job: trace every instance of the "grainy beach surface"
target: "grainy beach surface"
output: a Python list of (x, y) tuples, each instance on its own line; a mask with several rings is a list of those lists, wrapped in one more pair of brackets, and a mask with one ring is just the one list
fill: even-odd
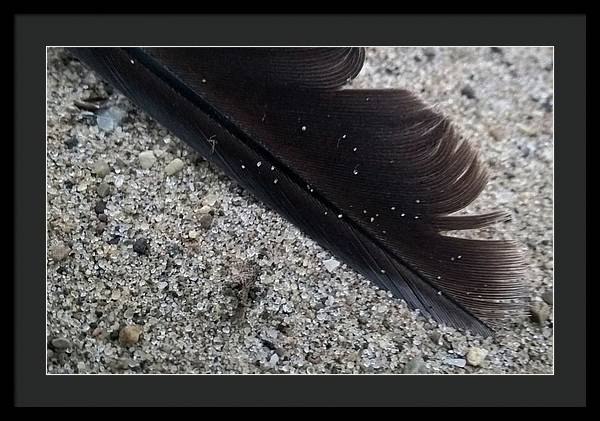
[[(470, 211), (504, 209), (512, 213), (512, 220), (467, 236), (483, 238), (514, 238), (523, 245), (530, 267), (525, 281), (530, 290), (532, 317), (516, 320), (486, 339), (441, 326), (409, 310), (404, 302), (392, 298), (342, 263), (337, 268), (331, 254), (241, 188), (102, 81), (63, 49), (49, 48), (47, 67), (47, 369), (49, 373), (464, 373), (553, 373), (553, 52), (551, 48), (418, 48), (368, 48), (366, 65), (352, 87), (405, 88), (414, 91), (453, 120), (458, 130), (478, 146), (491, 171), (491, 181)], [(108, 97), (109, 111), (97, 112), (75, 106), (76, 101), (92, 97)]]

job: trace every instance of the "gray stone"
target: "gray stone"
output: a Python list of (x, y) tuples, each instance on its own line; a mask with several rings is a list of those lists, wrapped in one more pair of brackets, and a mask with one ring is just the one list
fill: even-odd
[(333, 258), (330, 258), (330, 259), (323, 261), (323, 263), (325, 267), (328, 272), (333, 272), (339, 267), (340, 263), (340, 262)]
[(181, 171), (184, 167), (184, 163), (181, 159), (177, 158), (173, 160), (165, 167), (165, 170), (166, 174), (170, 176), (175, 174)]
[(434, 343), (437, 345), (441, 345), (443, 344), (442, 339), (443, 335), (440, 332), (436, 331), (432, 333), (429, 336), (433, 343)]
[(106, 228), (107, 224), (104, 222), (100, 222), (96, 225), (95, 230), (97, 234), (102, 234)]
[(109, 165), (103, 160), (98, 160), (94, 165), (93, 170), (94, 174), (95, 174), (100, 177), (104, 177), (109, 174), (111, 170)]
[(541, 297), (543, 300), (545, 302), (550, 305), (553, 305), (553, 290), (548, 290), (543, 293), (542, 293)]
[(551, 313), (551, 310), (547, 303), (543, 302), (536, 302), (531, 305), (530, 312), (532, 320), (538, 324), (543, 325), (548, 319)]
[(425, 364), (423, 359), (419, 356), (417, 356), (412, 359), (405, 364), (403, 371), (404, 374), (420, 374), (425, 372), (426, 370)]
[(98, 127), (102, 130), (106, 132), (112, 131), (118, 127), (121, 122), (126, 115), (126, 111), (114, 106), (100, 112), (97, 116), (96, 120)]
[(143, 169), (148, 169), (152, 167), (155, 163), (157, 159), (156, 158), (153, 151), (148, 150), (148, 151), (141, 152), (139, 155), (139, 159), (140, 167)]
[(61, 351), (71, 347), (72, 346), (71, 342), (68, 339), (60, 337), (52, 339), (51, 344), (53, 348), (57, 351)]
[(53, 260), (57, 262), (62, 261), (67, 258), (71, 251), (71, 249), (67, 246), (63, 244), (58, 244), (51, 247), (50, 252), (50, 256)]
[(461, 94), (469, 99), (475, 99), (476, 97), (474, 89), (471, 86), (467, 85), (460, 90)]
[(133, 249), (137, 254), (146, 255), (149, 253), (149, 248), (148, 241), (144, 238), (139, 238), (134, 242)]
[(427, 59), (429, 61), (433, 60), (434, 56), (435, 58), (436, 53), (434, 49), (430, 47), (428, 47), (423, 49), (423, 53)]
[(212, 225), (213, 217), (211, 214), (202, 214), (199, 219), (199, 223), (202, 228), (207, 229)]
[(111, 188), (109, 184), (105, 182), (103, 182), (98, 185), (96, 190), (99, 197), (103, 198), (109, 195), (111, 190)]

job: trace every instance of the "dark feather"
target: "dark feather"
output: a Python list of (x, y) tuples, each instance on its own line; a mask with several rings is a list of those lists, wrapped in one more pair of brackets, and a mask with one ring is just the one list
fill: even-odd
[(471, 240), (442, 235), (446, 231), (478, 228), (508, 218), (502, 211), (483, 215), (452, 216), (476, 199), (487, 183), (487, 172), (474, 149), (457, 135), (449, 121), (406, 90), (343, 90), (343, 85), (358, 74), (364, 62), (364, 50), (355, 48), (153, 48), (149, 49), (77, 48), (74, 53), (171, 131), (322, 244), (381, 287), (440, 322), (481, 334), (489, 334), (496, 324), (523, 314), (525, 290), (521, 280), (526, 264), (515, 242)]

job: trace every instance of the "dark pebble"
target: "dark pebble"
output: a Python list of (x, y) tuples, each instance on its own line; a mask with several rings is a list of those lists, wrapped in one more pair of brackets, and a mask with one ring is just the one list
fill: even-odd
[(111, 332), (109, 338), (114, 341), (119, 339), (119, 330), (116, 330)]
[(211, 226), (213, 219), (212, 215), (208, 214), (203, 214), (199, 219), (199, 223), (201, 227), (207, 229)]
[(425, 48), (423, 51), (423, 53), (427, 59), (428, 61), (432, 61), (436, 54), (434, 50), (430, 48)]
[(497, 47), (491, 47), (490, 49), (492, 53), (497, 54), (503, 55), (504, 53), (502, 49), (503, 48)]
[(170, 257), (173, 257), (177, 255), (182, 254), (182, 250), (179, 246), (175, 245), (173, 245), (168, 248), (168, 253)]
[(462, 88), (460, 92), (461, 94), (462, 95), (470, 99), (474, 99), (476, 98), (474, 89), (471, 86), (467, 85)]
[(106, 207), (106, 203), (103, 201), (98, 201), (95, 206), (94, 209), (97, 215), (98, 214), (102, 214), (104, 211)]
[(420, 62), (422, 61), (420, 57), (416, 55), (414, 57), (414, 61), (416, 62)]
[(71, 149), (77, 146), (79, 142), (77, 138), (76, 137), (72, 137), (64, 142), (65, 146), (69, 149)]
[(98, 310), (97, 311), (96, 309), (95, 314), (97, 318), (101, 318), (103, 316), (103, 312)]
[(102, 223), (106, 223), (108, 220), (108, 216), (106, 214), (102, 213), (101, 212), (98, 216), (98, 218)]
[(70, 190), (74, 185), (74, 183), (72, 181), (68, 180), (64, 182), (64, 185), (66, 189)]
[(121, 238), (120, 236), (116, 235), (114, 236), (109, 241), (108, 239), (108, 244), (115, 245), (119, 243)]
[(98, 324), (95, 322), (91, 322), (89, 325), (91, 329), (94, 329), (98, 327)]
[(143, 238), (139, 238), (134, 242), (133, 249), (136, 253), (144, 255), (148, 255), (149, 249), (148, 240)]
[(95, 230), (97, 234), (102, 234), (106, 228), (106, 226), (107, 226), (105, 222), (100, 222), (96, 225)]
[(51, 342), (51, 346), (53, 350), (57, 351), (61, 351), (66, 349), (72, 346), (71, 342), (68, 339), (64, 338), (53, 338)]
[(541, 296), (541, 297), (543, 300), (545, 302), (550, 305), (553, 305), (553, 291), (551, 290), (546, 290)]
[(552, 101), (551, 97), (548, 97), (541, 105), (542, 109), (546, 112), (549, 113), (553, 111), (553, 108)]

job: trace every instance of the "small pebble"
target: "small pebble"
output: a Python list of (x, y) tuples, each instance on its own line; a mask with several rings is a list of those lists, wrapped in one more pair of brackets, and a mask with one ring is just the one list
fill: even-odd
[(488, 132), (494, 141), (498, 142), (504, 140), (504, 135), (503, 131), (499, 128), (491, 128)]
[(425, 373), (426, 369), (424, 360), (419, 356), (412, 358), (409, 362), (408, 361), (404, 367), (403, 372), (405, 374), (420, 374)]
[(118, 335), (119, 343), (124, 346), (129, 347), (136, 344), (139, 340), (140, 336), (142, 332), (142, 327), (137, 325), (130, 325), (123, 327), (120, 331)]
[(114, 130), (120, 123), (126, 115), (125, 111), (117, 107), (111, 107), (104, 110), (97, 115), (96, 121), (99, 128), (104, 131), (109, 132)]
[(436, 54), (435, 50), (432, 48), (424, 48), (423, 51), (424, 56), (426, 57), (428, 61), (432, 61)]
[(73, 149), (74, 148), (79, 144), (79, 139), (78, 141), (77, 137), (72, 137), (70, 138), (64, 142), (66, 147), (69, 149)]
[(429, 335), (429, 336), (433, 343), (434, 343), (437, 345), (443, 345), (442, 338), (443, 337), (441, 333), (437, 331), (434, 332)]
[(210, 208), (214, 207), (218, 200), (217, 196), (213, 194), (208, 194), (201, 200), (201, 204)]
[(96, 202), (94, 209), (95, 213), (98, 214), (98, 215), (103, 213), (106, 207), (106, 202), (100, 200)]
[(165, 171), (167, 175), (171, 176), (181, 171), (184, 167), (184, 163), (181, 159), (177, 158), (173, 160), (165, 167)]
[(488, 353), (488, 351), (484, 349), (477, 347), (472, 347), (468, 352), (466, 356), (466, 359), (469, 364), (473, 366), (480, 366), (486, 357)]
[(211, 227), (213, 219), (213, 216), (210, 214), (202, 214), (199, 219), (199, 223), (202, 228), (207, 229)]
[(97, 327), (92, 331), (91, 336), (96, 338), (101, 338), (106, 337), (106, 331), (103, 329), (99, 327)]
[(516, 124), (517, 128), (523, 133), (528, 136), (535, 136), (537, 132), (536, 131), (535, 129), (530, 127), (523, 124)]
[(543, 300), (545, 302), (550, 305), (553, 305), (553, 290), (547, 290), (543, 293), (542, 293), (541, 297)]
[(466, 366), (466, 360), (463, 358), (449, 358), (444, 361), (447, 364), (458, 367), (463, 368)]
[(72, 346), (71, 342), (68, 339), (60, 337), (52, 339), (51, 344), (55, 351), (62, 351)]
[(98, 220), (102, 222), (107, 223), (108, 221), (108, 216), (106, 214), (102, 213), (98, 215)]
[(474, 89), (471, 86), (467, 85), (463, 87), (460, 92), (461, 94), (469, 99), (474, 99), (476, 98)]
[(103, 198), (109, 195), (111, 190), (111, 188), (109, 184), (105, 182), (103, 182), (98, 185), (96, 190), (99, 197)]
[(107, 224), (104, 222), (98, 222), (100, 223), (96, 224), (95, 231), (97, 234), (101, 234), (105, 231)]
[(213, 210), (210, 206), (206, 205), (204, 206), (202, 206), (198, 211), (198, 213), (202, 215), (203, 214), (208, 214), (213, 212)]
[(543, 302), (535, 302), (531, 305), (530, 312), (532, 320), (538, 324), (543, 325), (548, 319), (551, 313), (551, 310), (547, 303)]
[(340, 263), (340, 262), (333, 258), (331, 258), (329, 259), (324, 261), (323, 263), (325, 267), (328, 272), (333, 272), (339, 267)]
[(155, 164), (156, 160), (156, 158), (154, 152), (150, 150), (146, 150), (148, 151), (141, 152), (138, 157), (141, 169), (149, 169)]
[(146, 255), (149, 253), (149, 249), (148, 240), (144, 238), (139, 238), (134, 242), (133, 249), (136, 253), (137, 253), (141, 255)]
[(52, 246), (50, 250), (50, 256), (53, 260), (57, 262), (62, 261), (70, 254), (71, 250), (69, 247), (63, 244), (58, 244), (53, 246)]
[(106, 162), (102, 160), (98, 160), (94, 165), (93, 170), (94, 174), (95, 174), (100, 177), (104, 177), (108, 175), (111, 171), (110, 167)]

